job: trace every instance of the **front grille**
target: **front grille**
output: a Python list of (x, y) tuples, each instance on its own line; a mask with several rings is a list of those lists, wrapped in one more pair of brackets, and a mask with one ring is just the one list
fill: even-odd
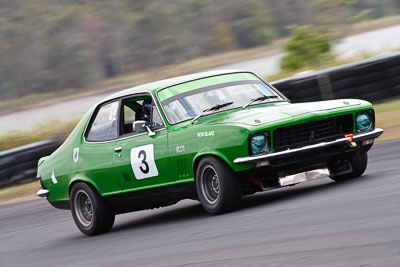
[(345, 114), (347, 115), (338, 116), (325, 119), (316, 120), (305, 123), (298, 124), (285, 127), (278, 128), (274, 131), (273, 136), (274, 147), (276, 151), (284, 150), (290, 148), (294, 148), (317, 143), (324, 140), (334, 139), (342, 136), (345, 134), (353, 133), (353, 114)]

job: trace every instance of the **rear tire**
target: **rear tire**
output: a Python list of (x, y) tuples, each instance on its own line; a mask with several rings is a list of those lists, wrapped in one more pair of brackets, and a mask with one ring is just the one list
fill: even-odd
[(237, 209), (240, 204), (242, 193), (242, 184), (239, 178), (226, 163), (219, 159), (211, 157), (204, 157), (199, 164), (196, 173), (196, 186), (198, 197), (204, 209), (208, 212), (214, 214), (219, 214), (228, 212)]
[(113, 226), (115, 219), (115, 215), (100, 196), (97, 191), (87, 184), (82, 182), (79, 182), (73, 186), (70, 196), (70, 205), (73, 218), (79, 230), (86, 235), (92, 236), (108, 232)]
[(368, 156), (366, 152), (361, 154), (358, 153), (352, 157), (349, 161), (350, 164), (352, 168), (352, 172), (342, 175), (336, 176), (330, 175), (330, 178), (335, 181), (342, 181), (361, 176), (365, 171), (367, 167), (368, 161)]

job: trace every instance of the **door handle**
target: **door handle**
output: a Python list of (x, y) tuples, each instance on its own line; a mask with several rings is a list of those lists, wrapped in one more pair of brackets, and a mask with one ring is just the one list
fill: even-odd
[(122, 150), (122, 146), (114, 148), (114, 151), (117, 152), (121, 152)]

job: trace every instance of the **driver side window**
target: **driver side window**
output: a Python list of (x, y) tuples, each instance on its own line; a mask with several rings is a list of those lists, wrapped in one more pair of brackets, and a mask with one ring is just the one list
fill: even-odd
[(120, 130), (121, 136), (138, 134), (144, 131), (141, 129), (133, 129), (134, 122), (141, 121), (145, 121), (145, 125), (149, 127), (152, 130), (156, 130), (162, 128), (164, 125), (156, 107), (155, 106), (153, 101), (150, 96), (141, 96), (129, 98), (122, 100), (121, 119), (121, 128)]

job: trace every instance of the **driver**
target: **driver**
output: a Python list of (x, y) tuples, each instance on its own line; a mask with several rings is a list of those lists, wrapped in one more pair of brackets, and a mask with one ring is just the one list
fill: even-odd
[(144, 120), (146, 121), (146, 125), (150, 127), (150, 119), (152, 106), (151, 104), (152, 100), (150, 99), (145, 99), (142, 104), (141, 109), (138, 109), (135, 115), (135, 120)]

